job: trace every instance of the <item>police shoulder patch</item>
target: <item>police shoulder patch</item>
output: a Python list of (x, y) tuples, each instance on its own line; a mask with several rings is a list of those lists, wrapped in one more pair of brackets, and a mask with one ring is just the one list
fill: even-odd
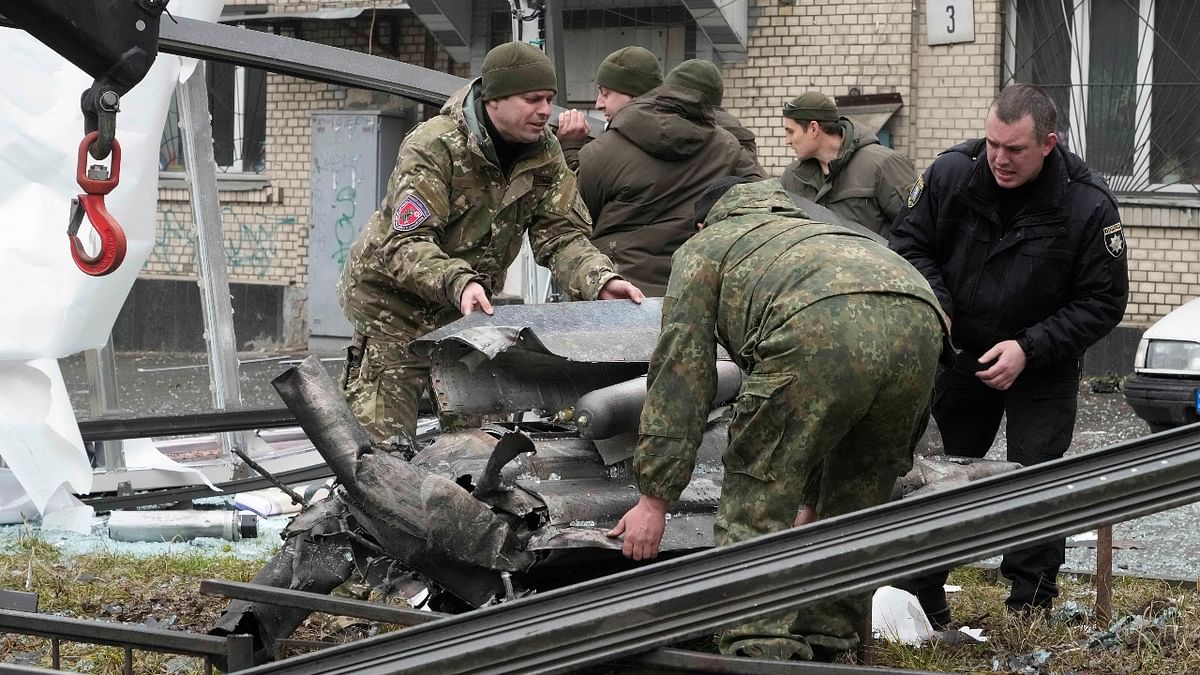
[(1105, 227), (1102, 232), (1103, 243), (1106, 249), (1114, 258), (1119, 257), (1125, 251), (1126, 245), (1122, 229), (1122, 224), (1118, 222), (1112, 225)]
[(914, 207), (919, 200), (923, 192), (924, 185), (923, 176), (919, 176), (913, 185), (907, 200), (907, 206), (910, 208)]
[(392, 227), (395, 231), (402, 232), (412, 231), (430, 216), (430, 210), (420, 197), (414, 194), (409, 194), (395, 207), (392, 217)]

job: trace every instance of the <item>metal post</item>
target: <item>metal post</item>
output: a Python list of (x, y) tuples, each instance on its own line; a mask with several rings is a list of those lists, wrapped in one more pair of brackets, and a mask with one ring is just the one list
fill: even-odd
[[(112, 339), (110, 335), (105, 345), (97, 350), (85, 350), (85, 362), (90, 392), (90, 411), (95, 416), (107, 416), (119, 411), (118, 383)], [(118, 440), (96, 442), (95, 449), (105, 470), (110, 472), (125, 469), (122, 441)]]
[(563, 31), (563, 24), (561, 4), (560, 0), (545, 0), (543, 7), (543, 24), (545, 28), (546, 40), (545, 51), (552, 60), (559, 86), (555, 99), (556, 103), (563, 108), (568, 106), (567, 80), (565, 66), (565, 35)]
[[(534, 44), (548, 53), (553, 47), (561, 50), (563, 46), (554, 44), (558, 32), (543, 41), (540, 36), (548, 10), (540, 0), (509, 0), (512, 16), (512, 41)], [(509, 277), (519, 277), (521, 281), (521, 295), (525, 305), (545, 302), (548, 298), (550, 290), (550, 276), (548, 270), (537, 265), (526, 233), (519, 256), (510, 267)], [(565, 89), (566, 83), (565, 72), (561, 70), (561, 58), (556, 59), (552, 58), (560, 85), (556, 100), (561, 105), (566, 99)]]
[(1112, 525), (1103, 525), (1098, 528), (1097, 533), (1096, 571), (1094, 579), (1096, 594), (1096, 600), (1095, 613), (1098, 626), (1102, 629), (1108, 626), (1112, 617), (1112, 593), (1113, 575), (1112, 564), (1113, 552)]
[[(191, 206), (196, 227), (200, 288), (214, 407), (218, 410), (233, 410), (242, 408), (238, 376), (239, 366), (237, 358), (227, 264), (218, 194), (204, 62), (198, 62), (190, 78), (176, 87), (183, 132), (186, 173), (189, 181)], [(247, 444), (243, 433), (226, 433), (221, 435), (223, 457), (228, 459), (234, 447), (245, 448)]]

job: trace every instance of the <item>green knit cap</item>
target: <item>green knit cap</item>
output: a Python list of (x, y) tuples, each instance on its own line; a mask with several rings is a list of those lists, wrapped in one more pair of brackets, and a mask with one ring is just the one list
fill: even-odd
[(596, 76), (596, 85), (635, 97), (641, 95), (663, 83), (662, 71), (659, 63), (653, 53), (643, 47), (631, 46), (617, 50), (604, 59), (598, 69)]
[(825, 94), (814, 91), (809, 91), (784, 104), (782, 116), (802, 121), (835, 122), (839, 121), (839, 112), (835, 101)]
[(709, 61), (698, 59), (691, 59), (681, 63), (671, 70), (664, 79), (664, 83), (688, 88), (701, 92), (704, 96), (706, 102), (713, 106), (718, 106), (722, 104), (724, 88), (723, 82), (719, 69)]
[(541, 51), (532, 45), (521, 42), (509, 42), (495, 47), (488, 52), (484, 59), (482, 71), (482, 100), (487, 101), (532, 91), (549, 90), (557, 92), (558, 84), (554, 69), (548, 57)]

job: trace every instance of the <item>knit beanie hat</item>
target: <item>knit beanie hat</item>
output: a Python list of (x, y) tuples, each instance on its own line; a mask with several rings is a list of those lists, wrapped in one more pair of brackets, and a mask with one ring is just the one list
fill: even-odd
[(482, 100), (487, 101), (532, 91), (549, 90), (557, 92), (558, 84), (554, 69), (548, 57), (541, 51), (528, 43), (518, 42), (509, 42), (495, 47), (488, 52), (484, 59), (482, 71)]
[(708, 61), (699, 59), (691, 59), (681, 63), (670, 71), (664, 79), (664, 83), (688, 88), (701, 92), (709, 105), (720, 106), (722, 102), (724, 89), (723, 82), (720, 72), (714, 64)]
[(782, 113), (784, 117), (805, 121), (828, 122), (837, 122), (839, 118), (839, 113), (836, 103), (831, 97), (816, 91), (809, 91), (784, 104)]
[(660, 64), (652, 52), (642, 47), (632, 46), (617, 50), (604, 59), (598, 69), (596, 76), (596, 85), (635, 97), (640, 96), (663, 83), (663, 79)]

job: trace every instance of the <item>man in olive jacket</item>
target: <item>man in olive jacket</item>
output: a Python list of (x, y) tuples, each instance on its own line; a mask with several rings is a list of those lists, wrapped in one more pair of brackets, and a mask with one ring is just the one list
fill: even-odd
[(732, 175), (756, 180), (765, 177), (761, 168), (728, 132), (715, 125), (713, 111), (701, 92), (688, 88), (665, 84), (628, 103), (614, 117), (608, 131), (580, 150), (579, 191), (593, 220), (592, 242), (616, 264), (618, 273), (653, 297), (665, 294), (673, 252), (694, 233), (693, 206), (706, 187), (717, 180)]
[[(637, 560), (657, 557), (669, 504), (677, 499), (690, 480), (715, 387), (716, 348), (719, 344), (746, 373), (730, 421), (721, 498), (714, 529), (717, 545), (728, 545), (804, 523), (799, 515), (806, 502), (816, 507), (811, 517), (828, 518), (888, 501), (895, 479), (911, 468), (913, 444), (925, 426), (930, 394), (947, 325), (927, 281), (912, 266), (867, 235), (812, 220), (796, 208), (774, 180), (731, 186), (729, 177), (710, 189), (695, 210), (706, 226), (677, 251), (663, 308), (662, 331), (650, 364), (634, 462), (640, 499), (608, 535), (623, 535), (623, 554)], [(868, 595), (857, 593), (806, 606), (786, 618), (770, 617), (723, 632), (720, 642), (722, 653), (781, 659), (821, 659), (855, 648), (868, 607)], [(729, 189), (706, 214), (706, 206), (723, 189)]]
[(913, 163), (904, 155), (880, 144), (874, 135), (864, 133), (848, 118), (840, 116), (835, 101), (820, 92), (807, 92), (784, 105), (782, 112), (786, 141), (798, 157), (781, 175), (783, 187), (862, 225), (885, 237), (889, 236), (892, 225), (917, 177)]
[(671, 70), (664, 79), (664, 83), (692, 88), (704, 94), (706, 101), (713, 107), (715, 124), (731, 133), (752, 158), (757, 159), (757, 147), (755, 134), (743, 125), (737, 118), (722, 107), (724, 88), (723, 79), (718, 68), (710, 61), (699, 59), (692, 59), (683, 62)]
[(428, 365), (408, 352), (408, 342), (477, 309), (491, 314), (490, 294), (503, 286), (507, 268), (517, 257), (526, 231), (538, 262), (551, 268), (560, 287), (576, 299), (642, 299), (642, 292), (618, 276), (610, 260), (588, 242), (589, 217), (578, 198), (575, 176), (566, 168), (559, 145), (546, 127), (558, 81), (547, 56), (525, 43), (508, 43), (492, 49), (484, 59), (483, 75), (450, 97), (439, 115), (418, 126), (405, 138), (383, 202), (363, 228), (351, 250), (338, 285), (340, 305), (356, 330), (347, 360), (344, 388), (351, 408), (376, 441), (414, 436), (417, 400), (428, 378)]
[[(663, 83), (662, 68), (654, 54), (641, 46), (629, 46), (617, 50), (607, 56), (601, 63), (595, 75), (597, 90), (595, 109), (602, 113), (607, 124), (628, 103)], [(590, 141), (591, 128), (586, 115), (580, 110), (572, 109), (560, 113), (556, 136), (562, 148), (567, 165), (573, 172), (579, 169), (579, 150)]]

